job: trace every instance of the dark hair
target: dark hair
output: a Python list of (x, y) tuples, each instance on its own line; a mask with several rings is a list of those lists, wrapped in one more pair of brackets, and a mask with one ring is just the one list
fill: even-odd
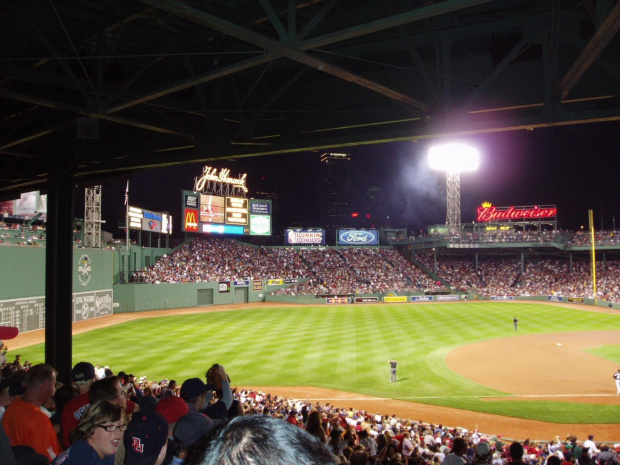
[(513, 460), (521, 460), (523, 456), (524, 452), (524, 447), (517, 441), (516, 441), (511, 444), (509, 448), (510, 454)]
[(276, 463), (282, 465), (314, 465), (333, 464), (334, 460), (328, 449), (313, 436), (281, 419), (260, 415), (247, 415), (234, 418), (212, 434), (205, 442), (200, 444), (190, 460), (189, 465), (205, 464), (214, 465), (270, 465)]
[(117, 396), (117, 392), (116, 387), (120, 382), (120, 378), (117, 376), (112, 376), (95, 381), (91, 386), (89, 393), (89, 399), (91, 403), (96, 402), (100, 400), (106, 400), (113, 401)]
[(458, 437), (454, 439), (452, 448), (452, 452), (457, 455), (463, 455), (467, 452), (468, 446), (467, 442), (464, 438), (460, 437)]

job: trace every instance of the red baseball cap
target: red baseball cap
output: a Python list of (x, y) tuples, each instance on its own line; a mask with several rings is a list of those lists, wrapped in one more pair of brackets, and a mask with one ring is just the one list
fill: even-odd
[(0, 340), (4, 340), (13, 339), (18, 335), (19, 331), (20, 330), (16, 327), (4, 326), (0, 326)]

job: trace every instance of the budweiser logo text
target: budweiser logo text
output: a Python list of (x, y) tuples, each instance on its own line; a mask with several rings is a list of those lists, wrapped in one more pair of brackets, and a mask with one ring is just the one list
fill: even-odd
[(537, 206), (529, 207), (496, 207), (485, 202), (482, 206), (478, 207), (477, 211), (478, 215), (478, 222), (504, 221), (509, 220), (538, 219), (551, 218), (557, 216), (557, 208), (554, 206), (545, 206), (541, 207)]

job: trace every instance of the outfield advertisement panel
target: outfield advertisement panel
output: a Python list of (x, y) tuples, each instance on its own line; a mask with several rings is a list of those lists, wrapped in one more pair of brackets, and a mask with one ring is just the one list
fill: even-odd
[(129, 228), (149, 232), (157, 232), (165, 234), (172, 234), (172, 218), (168, 213), (162, 212), (155, 212), (138, 208), (140, 207), (128, 206), (128, 212)]
[(411, 302), (432, 302), (433, 300), (433, 296), (411, 296)]
[(251, 214), (250, 217), (250, 235), (262, 235), (271, 236), (271, 216), (267, 215)]
[(409, 300), (407, 296), (387, 296), (382, 299), (386, 303), (405, 303)]
[(325, 245), (325, 229), (311, 229), (291, 228), (287, 228), (284, 235), (285, 241), (285, 245)]
[(338, 241), (338, 245), (367, 246), (378, 245), (378, 231), (373, 229), (365, 230), (355, 230), (347, 229), (345, 230), (338, 230), (337, 235)]

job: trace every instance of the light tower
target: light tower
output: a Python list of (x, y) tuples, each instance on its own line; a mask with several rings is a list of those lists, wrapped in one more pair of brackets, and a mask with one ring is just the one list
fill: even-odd
[(450, 232), (460, 232), (461, 228), (460, 195), (460, 172), (473, 171), (478, 168), (479, 160), (479, 153), (477, 149), (466, 145), (455, 143), (450, 143), (444, 145), (434, 146), (429, 149), (428, 159), (430, 168), (446, 172), (447, 200), (447, 206), (446, 225)]

